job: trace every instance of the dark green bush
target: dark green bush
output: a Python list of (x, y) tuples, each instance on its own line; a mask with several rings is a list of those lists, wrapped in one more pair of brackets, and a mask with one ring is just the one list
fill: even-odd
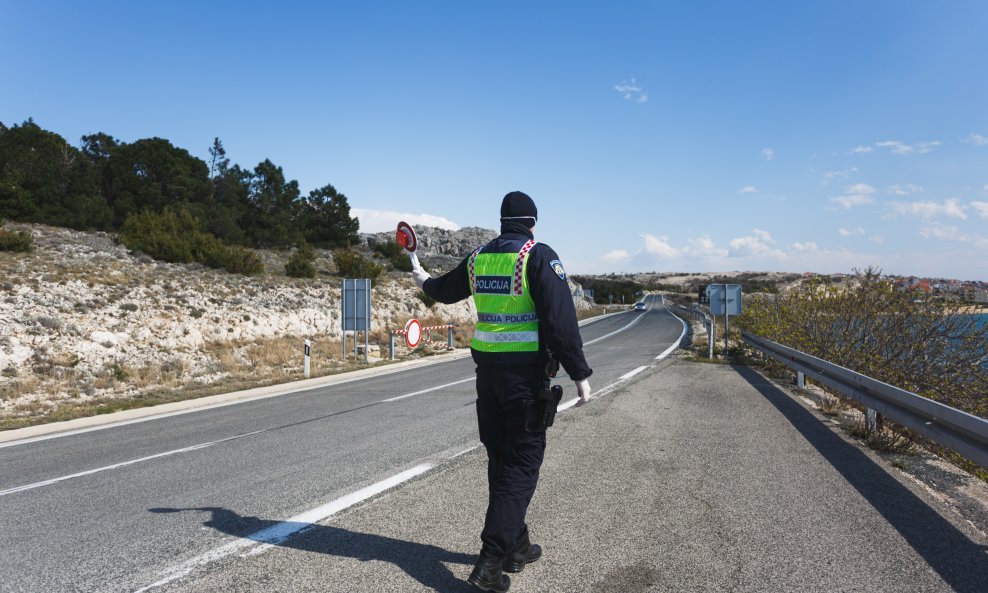
[(401, 271), (412, 272), (412, 265), (410, 260), (406, 254), (405, 250), (392, 239), (386, 241), (373, 244), (372, 248), (377, 255), (388, 260), (394, 269)]
[(244, 247), (235, 246), (227, 248), (228, 252), (227, 264), (224, 266), (227, 272), (245, 275), (257, 275), (264, 272), (264, 267), (263, 262), (259, 254), (255, 251)]
[(333, 257), (337, 267), (338, 273), (341, 277), (358, 279), (363, 278), (369, 278), (374, 283), (383, 271), (383, 267), (365, 258), (358, 253), (344, 249), (338, 249), (333, 251)]
[(142, 252), (158, 260), (174, 263), (200, 262), (209, 267), (228, 270), (228, 272), (249, 275), (263, 272), (263, 263), (257, 253), (241, 247), (228, 247), (213, 235), (201, 231), (197, 219), (186, 210), (166, 209), (160, 213), (146, 211), (128, 216), (121, 229), (120, 240), (128, 249)]
[(436, 300), (431, 297), (427, 294), (421, 291), (419, 291), (416, 295), (426, 306), (426, 307), (431, 309), (437, 302)]
[(315, 256), (313, 248), (307, 242), (302, 241), (285, 266), (285, 271), (288, 276), (299, 278), (315, 278), (316, 272), (314, 264)]
[(33, 238), (29, 233), (19, 231), (10, 231), (0, 228), (0, 251), (21, 252), (32, 252), (34, 247)]

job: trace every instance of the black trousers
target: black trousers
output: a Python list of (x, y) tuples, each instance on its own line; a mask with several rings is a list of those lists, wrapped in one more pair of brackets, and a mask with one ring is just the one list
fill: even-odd
[(524, 426), (526, 401), (533, 402), (541, 389), (544, 373), (538, 366), (517, 367), (482, 365), (477, 367), (477, 409), (480, 438), (487, 451), (489, 460), (488, 469), (489, 502), (481, 538), (484, 548), (496, 555), (505, 555), (527, 528), (525, 521), (528, 506), (535, 491), (546, 444), (546, 432), (526, 432)]

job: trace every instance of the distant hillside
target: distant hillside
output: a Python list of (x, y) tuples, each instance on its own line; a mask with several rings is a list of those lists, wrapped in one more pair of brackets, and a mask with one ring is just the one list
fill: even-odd
[[(224, 390), (301, 376), (303, 338), (311, 337), (314, 374), (325, 374), (341, 368), (340, 280), (330, 251), (316, 249), (316, 279), (304, 280), (286, 277), (284, 269), (290, 250), (259, 250), (266, 272), (252, 278), (211, 269), (198, 264), (168, 264), (129, 251), (107, 233), (78, 231), (50, 226), (8, 223), (5, 229), (30, 233), (36, 246), (32, 253), (0, 252), (0, 429), (16, 418), (34, 416), (90, 402), (155, 397), (182, 390)], [(458, 339), (465, 346), (475, 313), (472, 301), (428, 307), (407, 273), (391, 270), (385, 260), (376, 259), (365, 244), (354, 249), (387, 268), (373, 287), (372, 355), (387, 357), (388, 328), (401, 328), (412, 316), (427, 324), (461, 323)], [(445, 264), (463, 257), (493, 231), (470, 229), (452, 232), (421, 228), (424, 261)], [(445, 333), (436, 336), (445, 346)]]

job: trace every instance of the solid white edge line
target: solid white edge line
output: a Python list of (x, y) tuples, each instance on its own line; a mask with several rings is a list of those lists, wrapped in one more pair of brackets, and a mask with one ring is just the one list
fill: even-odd
[[(0, 496), (33, 489), (72, 479), (86, 476), (160, 458), (204, 448), (223, 442), (257, 434), (262, 431), (256, 431), (249, 433), (240, 434), (218, 440), (160, 453), (76, 473), (3, 490), (0, 490)], [(442, 389), (474, 380), (475, 378), (471, 377), (450, 383), (384, 400), (380, 402), (391, 402)]]
[(33, 489), (72, 479), (115, 469), (151, 460), (206, 448), (224, 442), (257, 434), (263, 431), (255, 431), (218, 440), (160, 453), (93, 469), (12, 488), (0, 491), (0, 496)]
[(422, 394), (443, 389), (452, 386), (475, 380), (475, 377), (471, 377), (442, 385), (438, 386), (403, 395), (383, 400), (380, 401), (385, 402), (392, 402), (400, 400)]
[[(687, 325), (685, 321), (671, 312), (667, 307), (665, 311), (674, 318), (680, 321), (683, 327), (683, 329), (678, 339), (664, 352), (657, 356), (655, 360), (660, 360), (668, 356), (672, 352), (679, 347), (687, 331)], [(663, 302), (664, 304), (664, 297)]]
[(648, 368), (647, 366), (641, 366), (619, 377), (619, 381), (623, 381), (629, 379), (634, 376)]
[(233, 541), (203, 553), (160, 573), (165, 577), (134, 592), (141, 593), (154, 589), (187, 576), (197, 569), (255, 545), (261, 545), (265, 549), (283, 542), (295, 534), (333, 515), (424, 473), (433, 468), (434, 464), (422, 464), (311, 510), (303, 512), (275, 525)]
[[(381, 368), (381, 373), (373, 375), (347, 378), (330, 383), (292, 388), (290, 383), (283, 384), (287, 389), (270, 393), (202, 406), (162, 413), (126, 420), (116, 421), (111, 423), (21, 439), (0, 443), (0, 449), (10, 447), (102, 430), (162, 419), (197, 412), (210, 410), (287, 395), (331, 387), (365, 379), (375, 378), (402, 371), (407, 369), (393, 369)], [(452, 362), (458, 359), (439, 361), (435, 364)]]

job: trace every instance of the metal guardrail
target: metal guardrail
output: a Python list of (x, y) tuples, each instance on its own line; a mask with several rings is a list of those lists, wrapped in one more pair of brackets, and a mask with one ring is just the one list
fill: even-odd
[(823, 360), (744, 331), (741, 336), (745, 343), (791, 368), (825, 385), (923, 436), (949, 448), (984, 467), (988, 467), (988, 420), (981, 418)]

